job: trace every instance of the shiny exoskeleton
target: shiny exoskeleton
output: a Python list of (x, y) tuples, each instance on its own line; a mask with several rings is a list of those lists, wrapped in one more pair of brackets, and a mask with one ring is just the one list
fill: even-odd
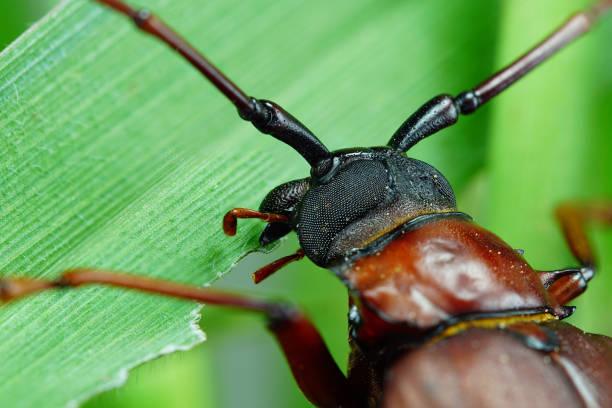
[[(348, 380), (370, 406), (501, 406), (509, 399), (521, 406), (609, 406), (612, 402), (612, 338), (585, 334), (572, 326), (558, 321), (572, 314), (575, 308), (564, 305), (584, 290), (594, 272), (592, 265), (585, 263), (583, 268), (548, 272), (533, 270), (517, 251), (490, 232), (473, 223), (470, 216), (456, 211), (453, 192), (448, 182), (437, 170), (423, 162), (407, 158), (392, 148), (378, 147), (333, 152), (327, 173), (286, 183), (271, 191), (261, 204), (259, 211), (285, 215), (289, 222), (269, 224), (260, 237), (261, 242), (267, 243), (292, 230), (296, 230), (302, 250), (312, 261), (332, 270), (349, 288), (351, 306), (349, 317), (352, 350)], [(589, 367), (578, 374), (576, 367)], [(536, 377), (525, 382), (524, 375)], [(612, 207), (606, 216), (612, 217)]]
[(0, 297), (9, 301), (45, 289), (93, 284), (107, 284), (259, 312), (268, 316), (271, 333), (277, 338), (301, 390), (313, 404), (323, 407), (489, 407), (510, 406), (569, 407), (612, 407), (612, 338), (589, 334), (561, 321), (575, 311), (567, 303), (583, 292), (595, 272), (594, 257), (584, 232), (585, 223), (592, 220), (612, 223), (612, 204), (566, 204), (557, 208), (557, 216), (580, 267), (553, 271), (533, 270), (520, 253), (458, 211), (453, 190), (443, 175), (430, 165), (403, 154), (417, 142), (456, 122), (460, 115), (470, 114), (588, 29), (612, 7), (612, 0), (601, 1), (570, 19), (536, 47), (477, 86), (454, 97), (445, 94), (433, 98), (411, 115), (391, 138), (387, 146), (330, 151), (304, 125), (273, 102), (249, 97), (206, 59), (151, 13), (133, 9), (119, 0), (97, 0), (133, 19), (139, 28), (167, 43), (196, 67), (235, 105), (241, 118), (251, 122), (257, 129), (290, 145), (311, 165), (311, 176), (279, 185), (265, 197), (258, 211), (238, 208), (227, 213), (222, 224), (227, 235), (235, 235), (238, 218), (260, 218), (268, 223), (259, 240), (265, 246), (295, 230), (301, 249), (255, 272), (254, 278), (258, 283), (289, 262), (305, 257), (335, 273), (348, 287), (350, 302), (349, 318), (351, 350), (348, 377), (337, 367), (315, 327), (305, 315), (291, 306), (174, 283), (95, 269), (70, 270), (54, 281), (7, 279), (0, 280)]

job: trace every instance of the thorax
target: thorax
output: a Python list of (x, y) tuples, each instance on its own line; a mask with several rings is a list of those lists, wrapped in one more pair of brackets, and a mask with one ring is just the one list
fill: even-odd
[(451, 327), (466, 321), (485, 319), (501, 319), (511, 316), (547, 314), (553, 316), (563, 313), (556, 301), (548, 295), (538, 272), (532, 269), (518, 252), (492, 233), (478, 226), (460, 213), (419, 217), (351, 255), (335, 271), (349, 287), (352, 307), (351, 313), (352, 335), (357, 341), (367, 344), (379, 343), (389, 337), (402, 338), (409, 343), (423, 342)]

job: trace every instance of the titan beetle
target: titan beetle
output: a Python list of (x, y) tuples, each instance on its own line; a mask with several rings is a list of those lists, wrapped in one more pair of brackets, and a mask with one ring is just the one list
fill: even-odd
[(477, 86), (456, 96), (442, 95), (430, 99), (401, 125), (386, 146), (329, 151), (315, 135), (277, 104), (248, 96), (154, 15), (116, 0), (97, 0), (132, 18), (138, 27), (167, 43), (197, 68), (235, 105), (241, 118), (295, 149), (311, 165), (310, 177), (283, 183), (265, 196), (258, 210), (238, 208), (229, 211), (222, 222), (227, 235), (235, 235), (238, 218), (258, 218), (268, 223), (259, 239), (264, 246), (296, 231), (301, 249), (254, 273), (259, 282), (289, 262), (306, 256), (318, 265), (329, 269), (345, 283), (350, 293), (349, 321), (351, 351), (348, 378), (339, 370), (314, 326), (304, 314), (290, 306), (175, 283), (93, 269), (70, 270), (54, 281), (7, 279), (0, 281), (0, 295), (5, 302), (45, 289), (74, 287), (86, 284), (105, 284), (260, 312), (270, 318), (268, 327), (279, 342), (302, 392), (317, 407), (500, 406), (612, 406), (612, 338), (585, 333), (562, 321), (575, 310), (566, 304), (584, 291), (596, 268), (593, 254), (584, 232), (584, 223), (591, 220), (612, 223), (612, 204), (563, 204), (556, 213), (570, 247), (581, 267), (551, 271), (532, 270), (519, 252), (457, 210), (453, 190), (443, 175), (430, 165), (403, 155), (415, 144), (474, 111), (587, 30), (612, 7), (612, 1), (602, 1), (571, 18), (542, 43)]

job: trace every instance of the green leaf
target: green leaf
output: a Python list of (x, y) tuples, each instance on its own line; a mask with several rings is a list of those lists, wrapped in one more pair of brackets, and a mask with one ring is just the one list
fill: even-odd
[[(85, 0), (67, 1), (0, 55), (0, 144), (3, 160), (0, 166), (1, 249), (0, 270), (4, 274), (52, 277), (69, 268), (81, 266), (115, 269), (196, 284), (210, 284), (248, 251), (256, 248), (260, 223), (242, 221), (237, 238), (223, 237), (219, 224), (224, 211), (235, 206), (256, 207), (266, 192), (277, 184), (307, 174), (308, 166), (290, 149), (239, 120), (230, 104), (190, 67), (167, 48), (140, 33), (123, 18)], [(545, 35), (576, 7), (570, 2), (549, 2), (550, 17), (544, 8), (537, 15), (528, 1), (517, 6), (518, 18), (504, 8), (502, 32), (496, 30), (501, 10), (496, 2), (400, 2), (244, 1), (147, 0), (145, 5), (165, 18), (251, 95), (275, 100), (309, 126), (332, 149), (358, 145), (382, 145), (413, 110), (436, 93), (456, 93), (477, 83)], [(605, 25), (480, 112), (416, 147), (410, 154), (437, 166), (449, 179), (460, 196), (460, 207), (530, 254), (543, 253), (542, 244), (555, 237), (549, 251), (572, 263), (549, 216), (555, 198), (609, 193), (610, 78), (610, 57), (601, 52), (609, 42), (610, 24)], [(82, 402), (97, 392), (123, 383), (128, 368), (165, 353), (190, 347), (203, 338), (194, 324), (198, 308), (193, 304), (109, 288), (86, 288), (68, 292), (42, 294), (0, 309), (0, 393), (3, 406), (62, 406)], [(565, 195), (555, 192), (547, 203), (541, 201), (542, 178), (514, 176), (534, 161), (541, 161)], [(560, 161), (544, 159), (562, 130), (564, 143), (576, 143)], [(536, 158), (526, 162), (519, 153), (506, 154), (509, 142), (521, 147), (530, 140), (539, 140), (532, 147)], [(532, 128), (521, 128), (520, 108), (548, 119)], [(513, 205), (534, 197), (543, 212), (533, 213)], [(491, 204), (482, 210), (462, 204), (462, 196)], [(523, 30), (524, 21), (533, 21), (535, 30), (520, 37), (510, 29)], [(536, 220), (545, 218), (548, 228), (535, 239)], [(529, 90), (547, 82), (550, 75), (562, 82), (545, 89)], [(582, 166), (582, 180), (566, 165)], [(310, 280), (306, 290), (316, 291), (318, 281)], [(314, 316), (320, 326), (332, 326), (320, 316)], [(551, 90), (563, 93), (538, 101)]]

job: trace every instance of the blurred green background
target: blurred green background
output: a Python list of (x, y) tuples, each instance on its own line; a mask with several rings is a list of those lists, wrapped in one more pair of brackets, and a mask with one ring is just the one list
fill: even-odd
[[(584, 39), (539, 71), (538, 76), (521, 82), (520, 89), (506, 94), (472, 118), (465, 118), (453, 129), (419, 146), (410, 155), (429, 161), (445, 173), (456, 189), (460, 209), (473, 215), (476, 221), (498, 233), (512, 245), (526, 249), (526, 256), (537, 268), (546, 269), (568, 266), (573, 263), (550, 216), (554, 203), (573, 197), (612, 197), (611, 165), (612, 149), (609, 140), (612, 112), (612, 56), (598, 48), (612, 40), (612, 24), (606, 22), (591, 35), (594, 39)], [(296, 388), (286, 365), (272, 338), (266, 332), (259, 317), (205, 307), (202, 325), (209, 340), (190, 351), (166, 356), (132, 371), (125, 386), (93, 398), (85, 407), (290, 407), (309, 406)], [(398, 66), (409, 65), (412, 72), (419, 72), (417, 56), (439, 61), (437, 72), (420, 72), (419, 95), (454, 92), (473, 85), (539, 40), (563, 19), (575, 5), (567, 0), (550, 14), (547, 10), (554, 2), (531, 4), (526, 1), (501, 6), (497, 1), (470, 2), (457, 16), (444, 16), (435, 21), (441, 31), (422, 36), (439, 36), (438, 42), (449, 46), (431, 50), (423, 49), (422, 39), (414, 38), (413, 48), (396, 57)], [(346, 367), (346, 296), (343, 286), (330, 274), (306, 261), (288, 267), (255, 290), (250, 281), (250, 271), (279, 256), (254, 254), (243, 261), (216, 286), (278, 298), (289, 298), (306, 307), (323, 333), (340, 365)], [(612, 335), (612, 322), (608, 315), (612, 302), (608, 293), (612, 287), (612, 233), (604, 228), (593, 227), (593, 240), (602, 256), (602, 269), (586, 295), (576, 303), (580, 307), (572, 321), (587, 330)], [(58, 1), (54, 0), (5, 0), (0, 5), (0, 48), (6, 46)], [(379, 19), (396, 6), (398, 1), (385, 1), (372, 8), (381, 15), (359, 14), (353, 25), (367, 26), (368, 21)], [(573, 80), (556, 77), (556, 67), (574, 67), (584, 78), (575, 89)], [(558, 115), (540, 116), (538, 107), (547, 100), (559, 105)], [(376, 26), (361, 31), (348, 27), (336, 31), (337, 36), (367, 36)], [(406, 106), (406, 114), (424, 100), (406, 95), (396, 95)], [(460, 143), (464, 134), (481, 141), (468, 149)], [(275, 253), (288, 253), (296, 247), (296, 239), (292, 238)], [(363, 104), (389, 103), (372, 94)], [(443, 144), (455, 147), (455, 154), (435, 150)], [(351, 89), (328, 90), (328, 95), (351, 93)], [(308, 17), (316, 25), (317, 14), (326, 10), (313, 10)], [(401, 27), (402, 22), (390, 15), (388, 24)], [(436, 20), (436, 14), (425, 13), (419, 18)], [(576, 137), (559, 139), (557, 135), (570, 133)], [(370, 50), (364, 49), (364, 58), (369, 58)], [(449, 77), (448, 85), (439, 78)], [(397, 126), (405, 118), (397, 118)]]

